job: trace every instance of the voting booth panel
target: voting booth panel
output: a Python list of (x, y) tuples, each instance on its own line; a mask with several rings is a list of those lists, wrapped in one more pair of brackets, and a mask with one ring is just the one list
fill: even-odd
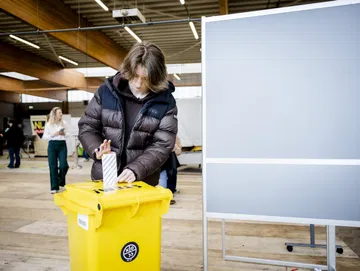
[[(335, 233), (333, 226), (360, 226), (360, 199), (355, 193), (360, 190), (360, 128), (359, 124), (360, 108), (358, 104), (360, 100), (360, 1), (336, 1), (324, 3), (206, 18), (202, 22), (203, 151), (204, 234), (205, 266), (207, 257), (207, 218), (212, 218), (316, 224), (331, 226), (328, 231)], [(329, 258), (333, 252), (330, 245)]]

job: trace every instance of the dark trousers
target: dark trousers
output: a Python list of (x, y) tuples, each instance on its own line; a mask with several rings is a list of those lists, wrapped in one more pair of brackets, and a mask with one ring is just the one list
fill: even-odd
[(178, 168), (180, 164), (179, 163), (176, 155), (175, 152), (172, 152), (169, 157), (167, 162), (165, 163), (165, 167), (167, 174), (168, 179), (167, 182), (167, 188), (171, 190), (173, 194), (176, 190), (177, 182), (177, 168)]
[(18, 148), (8, 147), (9, 155), (9, 157), (10, 161), (8, 167), (10, 168), (14, 168), (14, 156), (15, 158), (15, 168), (16, 168), (20, 167), (20, 148)]
[(87, 152), (83, 151), (83, 156), (85, 159), (89, 159), (89, 154), (88, 156)]
[(0, 156), (4, 155), (3, 154), (3, 146), (4, 142), (3, 141), (3, 137), (0, 136)]
[[(48, 147), (48, 158), (50, 173), (51, 190), (59, 190), (59, 186), (65, 186), (66, 182), (66, 175), (69, 168), (67, 161), (67, 150), (66, 141), (60, 141), (50, 140)], [(59, 161), (59, 167), (58, 164), (58, 159)]]
[(176, 190), (177, 182), (177, 168), (171, 168), (173, 169), (168, 169), (166, 170), (168, 178), (167, 183), (167, 188), (172, 191), (173, 194)]

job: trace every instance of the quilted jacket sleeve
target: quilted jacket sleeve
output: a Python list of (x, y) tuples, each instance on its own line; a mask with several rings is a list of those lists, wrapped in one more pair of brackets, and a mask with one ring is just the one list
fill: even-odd
[(169, 110), (161, 120), (158, 130), (154, 134), (152, 143), (144, 150), (143, 154), (138, 157), (132, 162), (125, 167), (126, 168), (131, 169), (135, 173), (137, 180), (142, 180), (152, 174), (157, 170), (165, 163), (173, 149), (175, 144), (176, 136), (178, 128), (177, 113), (177, 106)]
[(79, 139), (84, 149), (89, 155), (95, 159), (95, 149), (99, 147), (103, 141), (102, 130), (101, 116), (102, 106), (101, 98), (99, 94), (99, 90), (98, 90), (88, 105), (85, 111), (85, 115), (80, 119), (78, 124), (79, 130)]

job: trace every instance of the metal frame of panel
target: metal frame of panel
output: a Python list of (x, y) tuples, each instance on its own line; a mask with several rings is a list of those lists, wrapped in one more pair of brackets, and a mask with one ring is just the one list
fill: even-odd
[[(208, 219), (211, 218), (221, 219), (223, 231), (223, 258), (226, 260), (231, 260), (276, 265), (281, 265), (297, 267), (320, 267), (324, 270), (336, 270), (336, 259), (335, 226), (341, 226), (360, 227), (360, 221), (344, 221), (324, 219), (307, 219), (292, 217), (286, 217), (266, 216), (219, 213), (209, 213), (207, 210), (207, 165), (212, 163), (219, 164), (280, 164), (311, 165), (360, 165), (360, 159), (260, 159), (254, 158), (250, 159), (236, 158), (207, 158), (207, 142), (206, 138), (207, 118), (207, 86), (206, 55), (206, 23), (238, 19), (259, 16), (318, 9), (355, 4), (359, 4), (360, 0), (345, 0), (343, 1), (336, 1), (307, 5), (275, 9), (211, 17), (210, 18), (202, 17), (202, 94), (203, 104), (202, 108), (203, 120), (202, 124), (203, 136), (203, 199), (203, 255), (204, 271), (208, 270)], [(259, 221), (289, 223), (311, 224), (327, 225), (327, 240), (328, 244), (327, 251), (328, 266), (311, 265), (300, 263), (277, 261), (262, 259), (256, 259), (243, 257), (231, 256), (226, 255), (225, 247), (225, 234), (224, 230), (225, 220), (238, 220)]]

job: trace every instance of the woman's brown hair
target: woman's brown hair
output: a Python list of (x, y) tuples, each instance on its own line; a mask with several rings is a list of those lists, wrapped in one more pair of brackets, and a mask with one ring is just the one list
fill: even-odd
[(157, 93), (164, 90), (168, 88), (167, 71), (165, 61), (165, 57), (162, 51), (158, 46), (153, 43), (149, 42), (142, 42), (134, 45), (130, 51), (125, 58), (121, 66), (120, 71), (127, 80), (132, 80), (136, 75), (136, 69), (138, 65), (142, 66), (146, 69), (147, 73), (147, 87), (152, 91)]

